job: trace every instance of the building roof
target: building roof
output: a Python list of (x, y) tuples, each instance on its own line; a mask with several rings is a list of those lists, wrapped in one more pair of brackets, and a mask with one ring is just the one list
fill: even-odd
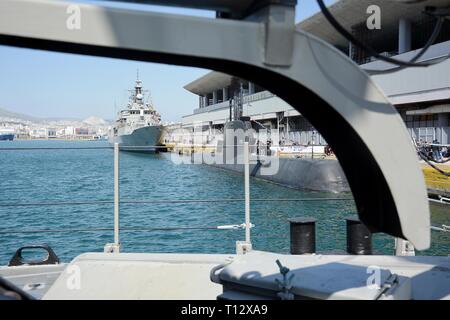
[[(328, 7), (329, 10), (340, 24), (348, 30), (353, 26), (361, 23), (365, 23), (370, 14), (366, 12), (368, 7), (375, 4), (381, 8), (381, 32), (390, 32), (397, 29), (399, 17), (414, 20), (418, 17), (417, 13), (423, 11), (426, 6), (435, 6), (440, 7), (449, 5), (449, 0), (426, 0), (415, 3), (404, 3), (405, 0), (340, 0)], [(338, 47), (347, 47), (348, 41), (337, 32), (328, 22), (320, 11), (314, 15), (304, 20), (297, 24), (297, 28), (299, 28), (321, 38), (326, 41)], [(301, 4), (298, 9), (301, 10)]]
[(210, 93), (214, 90), (216, 90), (219, 88), (223, 88), (229, 86), (231, 83), (232, 76), (219, 72), (211, 71), (205, 75), (184, 86), (184, 90), (185, 89), (189, 91), (198, 95), (204, 95)]
[[(449, 5), (449, 0), (424, 0), (417, 3), (403, 3), (407, 0), (338, 0), (328, 8), (335, 18), (348, 30), (353, 26), (364, 23), (370, 15), (366, 12), (368, 7), (372, 5), (376, 5), (380, 7), (381, 13), (381, 28), (380, 32), (390, 33), (397, 32), (398, 22), (400, 17), (412, 20), (413, 22), (419, 17), (418, 12), (422, 12), (426, 6), (435, 6), (440, 7)], [(297, 24), (297, 28), (308, 32), (322, 39), (339, 48), (348, 48), (348, 41), (336, 31), (326, 19), (320, 11), (312, 16), (304, 20)], [(225, 87), (231, 83), (231, 76), (213, 71), (204, 76), (195, 80), (184, 87), (187, 90), (198, 95), (204, 95), (220, 88)], [(301, 3), (297, 9), (301, 10)]]

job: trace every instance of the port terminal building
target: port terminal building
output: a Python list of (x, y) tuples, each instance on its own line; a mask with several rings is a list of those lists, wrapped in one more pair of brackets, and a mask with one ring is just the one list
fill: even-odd
[[(443, 144), (450, 144), (450, 58), (440, 62), (450, 52), (450, 20), (445, 20), (436, 41), (418, 61), (435, 61), (440, 63), (426, 67), (411, 67), (395, 70), (393, 65), (376, 59), (348, 41), (331, 26), (321, 12), (298, 23), (297, 27), (332, 44), (369, 73), (401, 115), (411, 136), (415, 139), (430, 142), (437, 140)], [(192, 113), (183, 117), (180, 127), (190, 130), (199, 124), (212, 134), (223, 130), (223, 126), (230, 118), (230, 100), (240, 89), (242, 100), (242, 115), (272, 130), (278, 130), (282, 143), (304, 145), (325, 145), (326, 141), (321, 136), (301, 114), (277, 96), (254, 83), (223, 73), (212, 71), (186, 85), (185, 89), (198, 96), (198, 106)], [(424, 6), (449, 7), (449, 0), (431, 0), (420, 3), (405, 4), (400, 2), (379, 0), (338, 0), (328, 9), (339, 22), (357, 38), (373, 48), (380, 54), (398, 59), (409, 60), (423, 48), (432, 34), (436, 21), (435, 17), (423, 14)], [(379, 10), (379, 28), (368, 28), (368, 20), (375, 4)], [(384, 125), (380, 124), (380, 133)]]

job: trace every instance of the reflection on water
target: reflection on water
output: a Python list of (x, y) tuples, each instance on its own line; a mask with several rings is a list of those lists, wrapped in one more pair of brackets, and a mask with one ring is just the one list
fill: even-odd
[[(167, 203), (141, 204), (121, 204), (121, 227), (165, 227), (212, 226), (244, 223), (244, 202), (184, 203), (169, 203), (174, 199), (208, 199), (243, 198), (243, 179), (241, 175), (203, 165), (175, 165), (168, 154), (148, 155), (121, 152), (121, 199), (145, 200), (152, 199), (168, 199)], [(113, 151), (106, 149), (92, 150), (24, 151), (0, 151), (0, 182), (0, 203), (29, 202), (113, 200)], [(280, 252), (289, 252), (289, 235), (288, 218), (306, 216), (317, 218), (317, 251), (322, 252), (344, 252), (346, 247), (345, 230), (345, 217), (355, 213), (354, 201), (315, 201), (311, 202), (251, 202), (252, 223), (256, 224), (252, 232), (252, 241), (256, 249)], [(113, 205), (98, 205), (35, 207), (0, 207), (0, 231), (11, 230), (82, 228), (111, 228), (113, 224)], [(232, 253), (235, 249), (235, 240), (244, 240), (244, 230), (173, 230), (148, 232), (121, 232), (121, 239), (123, 252), (177, 252)], [(85, 251), (102, 251), (104, 244), (113, 240), (112, 231), (79, 233), (1, 234), (0, 265), (6, 264), (18, 247), (27, 244), (48, 243), (64, 262)], [(251, 179), (251, 194), (253, 198), (306, 198), (337, 197), (333, 194), (294, 190), (259, 180)], [(106, 142), (19, 141), (0, 143), (0, 147), (14, 146), (27, 147), (45, 146), (49, 147), (104, 146)], [(432, 231), (432, 248), (420, 254), (448, 255), (449, 233)], [(392, 254), (394, 241), (389, 235), (375, 234), (374, 239), (374, 249), (375, 253)], [(432, 225), (449, 224), (448, 209), (432, 206)]]

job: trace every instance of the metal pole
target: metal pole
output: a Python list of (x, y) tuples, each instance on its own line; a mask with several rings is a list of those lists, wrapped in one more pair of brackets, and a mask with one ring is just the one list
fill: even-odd
[(249, 144), (248, 142), (244, 142), (244, 178), (245, 200), (245, 241), (249, 243), (250, 243), (250, 199), (249, 176)]
[(399, 238), (395, 238), (395, 255), (398, 256), (415, 256), (415, 250), (413, 246), (409, 241)]
[(372, 255), (372, 234), (365, 225), (361, 222), (357, 216), (346, 217), (347, 237), (347, 251), (349, 254), (362, 255)]
[(289, 117), (286, 117), (286, 127), (287, 139), (289, 136)]
[(300, 218), (292, 218), (288, 220), (290, 224), (290, 253), (294, 255), (295, 254), (311, 254), (315, 253), (316, 247), (316, 242), (315, 227), (316, 219), (307, 217)]
[(118, 247), (120, 243), (119, 238), (119, 143), (115, 143), (114, 146), (114, 244)]

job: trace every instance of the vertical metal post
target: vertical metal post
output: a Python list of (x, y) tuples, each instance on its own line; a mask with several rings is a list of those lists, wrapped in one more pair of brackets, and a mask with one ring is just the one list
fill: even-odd
[(315, 253), (316, 247), (316, 242), (315, 227), (316, 219), (307, 217), (301, 218), (292, 218), (288, 220), (290, 224), (290, 253), (294, 255), (295, 254), (311, 254)]
[(120, 243), (119, 236), (119, 143), (114, 143), (114, 244), (118, 247)]
[(415, 251), (414, 247), (409, 241), (399, 238), (395, 238), (395, 255), (398, 256), (415, 256)]
[(349, 41), (348, 56), (349, 58), (353, 60), (353, 44), (350, 42)]
[(250, 243), (250, 198), (249, 175), (249, 144), (246, 140), (246, 142), (244, 142), (244, 178), (245, 200), (245, 242)]
[(398, 53), (401, 54), (406, 52), (411, 51), (412, 37), (412, 26), (411, 21), (407, 19), (402, 18), (399, 20), (398, 31)]
[(372, 234), (365, 225), (361, 222), (357, 216), (351, 216), (346, 218), (347, 240), (347, 253), (351, 254), (360, 255), (372, 255)]
[(289, 138), (289, 117), (286, 117), (286, 136), (288, 140)]

